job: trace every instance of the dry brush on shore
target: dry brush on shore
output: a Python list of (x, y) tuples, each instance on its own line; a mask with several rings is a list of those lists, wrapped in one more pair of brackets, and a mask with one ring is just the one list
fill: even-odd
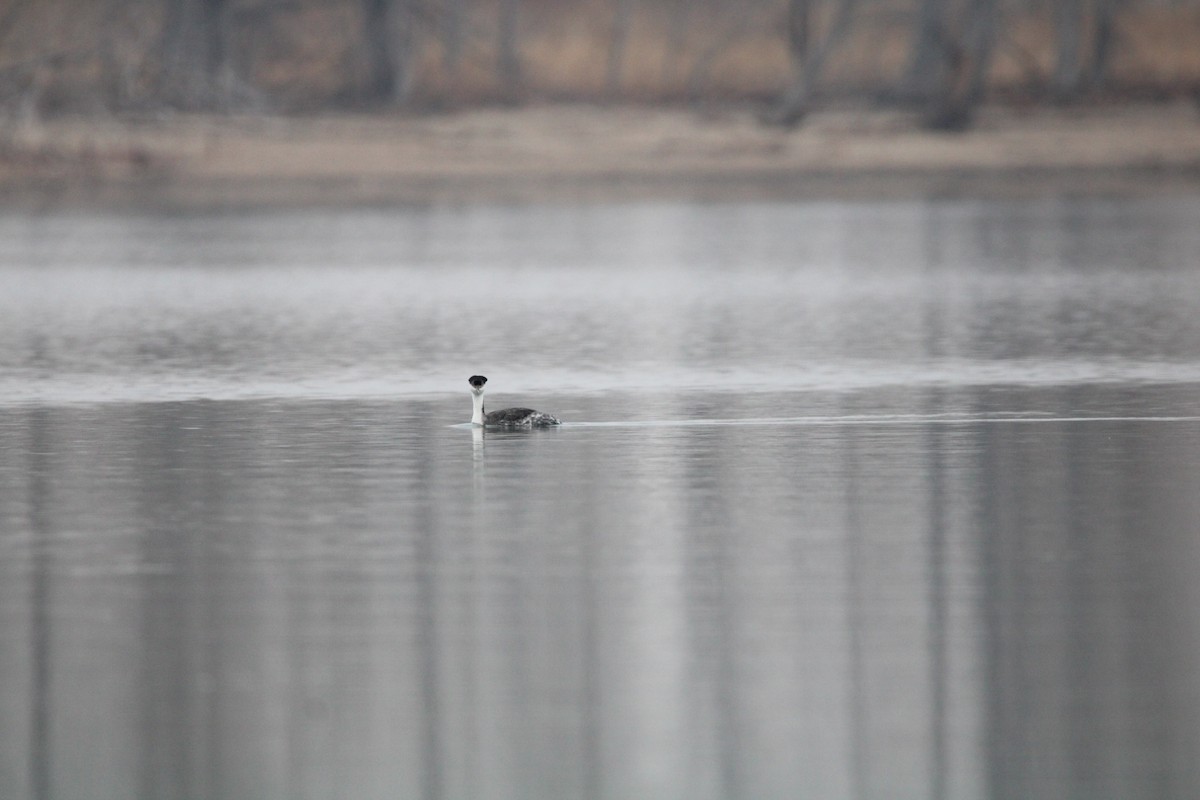
[(85, 0), (1, 0), (0, 5), (0, 110), (10, 119), (60, 112), (195, 110), (278, 111), (425, 109), (550, 100), (636, 102), (757, 102), (778, 122), (797, 123), (816, 105), (844, 102), (918, 107), (931, 127), (964, 127), (985, 95), (1025, 103), (1125, 96), (1179, 96), (1200, 90), (1200, 0)]

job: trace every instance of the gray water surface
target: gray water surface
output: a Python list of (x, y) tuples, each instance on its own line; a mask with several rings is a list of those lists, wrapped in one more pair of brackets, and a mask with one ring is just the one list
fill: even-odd
[[(925, 202), (477, 206), (200, 216), (7, 215), (0, 219), (0, 793), (2, 798), (1193, 798), (1200, 792), (1200, 197)], [(467, 376), (488, 374), (489, 408), (528, 404), (564, 418), (561, 428), (519, 432), (471, 430)]]

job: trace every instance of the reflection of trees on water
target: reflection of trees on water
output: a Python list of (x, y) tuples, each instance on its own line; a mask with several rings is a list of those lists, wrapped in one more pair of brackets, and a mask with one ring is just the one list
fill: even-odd
[(988, 777), (1000, 797), (1042, 795), (1054, 781), (1089, 793), (1126, 796), (1188, 796), (1197, 786), (1177, 786), (1166, 792), (1160, 782), (1189, 773), (1180, 757), (1182, 743), (1196, 741), (1195, 724), (1179, 725), (1175, 710), (1196, 694), (1193, 679), (1180, 673), (1179, 643), (1194, 640), (1194, 624), (1184, 623), (1170, 610), (1181, 589), (1166, 562), (1187, 554), (1194, 516), (1182, 513), (1177, 499), (1163, 503), (1147, 495), (1147, 488), (1162, 482), (1162, 460), (1195, 460), (1187, 442), (1158, 442), (1144, 422), (1041, 426), (1021, 437), (1001, 437), (995, 427), (983, 432), (979, 510), (987, 693)]
[[(149, 404), (92, 416), (106, 464), (71, 468), (49, 455), (77, 431), (43, 412), (30, 418), (28, 508), (35, 540), (28, 578), (30, 663), (5, 676), (5, 691), (32, 686), (27, 713), (0, 723), (27, 744), (29, 795), (53, 797), (75, 783), (67, 773), (99, 745), (120, 768), (93, 776), (94, 786), (131, 794), (308, 796), (352, 785), (365, 797), (398, 790), (409, 796), (605, 796), (686, 786), (688, 797), (771, 796), (802, 784), (830, 796), (875, 796), (899, 785), (929, 797), (1062, 795), (1083, 786), (1102, 795), (1191, 794), (1184, 757), (1196, 740), (1194, 697), (1195, 635), (1184, 565), (1197, 502), (1155, 471), (1184, 475), (1196, 454), (1137, 423), (924, 425), (914, 432), (887, 426), (649, 429), (638, 436), (581, 437), (578, 453), (570, 430), (472, 441), (467, 432), (439, 427), (434, 405), (405, 421), (414, 428), (393, 441), (392, 408), (292, 407), (282, 418), (265, 403)], [(90, 565), (55, 539), (88, 517), (80, 502), (55, 499), (88, 486), (104, 500), (104, 520), (137, 536), (98, 539)], [(522, 481), (555, 481), (583, 489), (570, 497), (512, 491)], [(87, 596), (102, 622), (100, 639), (67, 616)], [(938, 390), (926, 396), (927, 412), (959, 411), (968, 398)], [(1006, 410), (1014, 397), (980, 394), (971, 402), (977, 415)], [(430, 486), (461, 487), (461, 503), (430, 496)], [(711, 417), (736, 400), (676, 412)], [(115, 568), (136, 570), (136, 581), (104, 578)], [(78, 569), (84, 585), (57, 584)], [(865, 410), (847, 397), (846, 415)]]
[(51, 714), (53, 700), (52, 683), (51, 645), (54, 633), (50, 616), (51, 604), (51, 537), (50, 510), (52, 502), (50, 483), (52, 472), (50, 458), (53, 446), (49, 415), (43, 410), (33, 410), (28, 421), (30, 434), (28, 449), (30, 459), (28, 495), (32, 556), (29, 601), (30, 616), (29, 637), (31, 684), (28, 740), (30, 797), (39, 800), (52, 797), (51, 768), (53, 761)]

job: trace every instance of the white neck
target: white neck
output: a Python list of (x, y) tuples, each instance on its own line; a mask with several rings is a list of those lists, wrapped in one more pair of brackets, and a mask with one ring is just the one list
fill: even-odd
[(484, 405), (483, 392), (477, 394), (472, 392), (473, 406), (473, 414), (471, 422), (475, 425), (484, 425)]

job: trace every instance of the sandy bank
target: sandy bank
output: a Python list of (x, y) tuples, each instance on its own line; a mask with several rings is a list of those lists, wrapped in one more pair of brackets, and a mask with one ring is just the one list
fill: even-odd
[(989, 110), (968, 134), (938, 134), (921, 130), (909, 115), (879, 112), (826, 112), (794, 131), (762, 126), (749, 111), (698, 114), (683, 110), (566, 106), (482, 110), (434, 116), (282, 118), (272, 117), (181, 117), (135, 120), (58, 120), (11, 130), (0, 167), (0, 197), (9, 207), (55, 203), (160, 205), (178, 207), (256, 204), (338, 204), (577, 196), (601, 197), (805, 195), (947, 191), (1036, 191), (1140, 185), (1200, 187), (1200, 114), (1188, 104), (1076, 110)]

